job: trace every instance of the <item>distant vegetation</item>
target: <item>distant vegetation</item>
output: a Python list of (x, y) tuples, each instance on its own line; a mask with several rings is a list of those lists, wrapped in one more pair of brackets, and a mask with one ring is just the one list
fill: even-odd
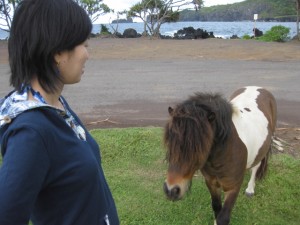
[(115, 23), (133, 23), (133, 19), (131, 18), (127, 18), (129, 19), (122, 19), (114, 20), (112, 21), (113, 25)]
[(290, 29), (286, 27), (279, 25), (278, 26), (274, 26), (262, 36), (256, 39), (269, 42), (283, 42), (287, 41), (289, 37), (288, 36)]
[(253, 20), (253, 15), (258, 13), (258, 21), (276, 21), (291, 22), (295, 22), (297, 13), (295, 0), (247, 0), (238, 3), (208, 7), (201, 8), (199, 11), (191, 10), (184, 10), (180, 12), (179, 21), (236, 21)]

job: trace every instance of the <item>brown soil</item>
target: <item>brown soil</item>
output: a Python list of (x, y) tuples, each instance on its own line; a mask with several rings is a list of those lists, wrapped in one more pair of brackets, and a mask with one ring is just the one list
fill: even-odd
[(275, 61), (286, 61), (291, 60), (300, 61), (300, 41), (294, 40), (286, 43), (264, 42), (251, 40), (231, 39), (233, 40), (215, 39), (189, 40), (162, 40), (164, 39), (150, 40), (148, 38), (126, 39), (110, 38), (94, 38), (89, 41), (90, 47), (91, 45), (90, 52), (92, 58), (101, 59), (167, 59), (199, 59), (203, 58), (208, 59), (225, 59), (248, 60)]

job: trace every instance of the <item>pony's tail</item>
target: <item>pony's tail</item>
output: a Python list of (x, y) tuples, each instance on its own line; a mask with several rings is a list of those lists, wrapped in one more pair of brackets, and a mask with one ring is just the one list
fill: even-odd
[(271, 144), (269, 148), (269, 149), (266, 155), (262, 160), (260, 165), (256, 173), (256, 179), (258, 180), (262, 180), (265, 176), (267, 172), (268, 166), (268, 162), (271, 152)]

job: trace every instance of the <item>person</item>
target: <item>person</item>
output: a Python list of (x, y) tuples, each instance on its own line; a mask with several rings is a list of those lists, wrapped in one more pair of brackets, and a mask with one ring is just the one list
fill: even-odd
[(119, 220), (115, 203), (101, 167), (101, 158), (98, 145), (86, 129), (78, 117), (72, 110), (61, 94), (65, 85), (78, 83), (81, 79), (88, 56), (87, 46), (92, 27), (92, 23), (84, 9), (72, 0), (22, 0), (15, 11), (8, 43), (9, 62), (11, 71), (10, 83), (15, 89), (4, 98), (0, 100), (0, 138), (2, 161), (0, 172), (0, 225), (15, 225), (28, 224), (30, 220), (35, 225), (101, 225), (105, 224), (118, 225)]

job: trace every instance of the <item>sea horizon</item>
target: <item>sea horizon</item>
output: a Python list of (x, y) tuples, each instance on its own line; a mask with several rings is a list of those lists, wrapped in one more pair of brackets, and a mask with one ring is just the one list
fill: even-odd
[[(253, 36), (253, 29), (256, 28), (264, 33), (269, 30), (274, 26), (281, 25), (290, 28), (290, 39), (297, 35), (297, 26), (296, 22), (261, 22), (247, 21), (225, 22), (215, 22), (193, 21), (186, 21), (184, 22), (166, 23), (162, 24), (160, 31), (162, 35), (172, 36), (179, 30), (186, 27), (192, 27), (196, 29), (200, 28), (208, 32), (213, 32), (214, 36), (222, 38), (227, 39), (235, 35), (241, 38), (245, 35)], [(132, 23), (106, 24), (103, 24), (113, 33), (116, 28), (118, 32), (122, 34), (126, 28), (134, 28), (139, 34), (143, 33), (144, 26), (142, 22), (134, 22)], [(101, 24), (93, 24), (92, 34), (96, 34), (101, 32)], [(0, 40), (7, 39), (9, 34), (0, 29)]]

